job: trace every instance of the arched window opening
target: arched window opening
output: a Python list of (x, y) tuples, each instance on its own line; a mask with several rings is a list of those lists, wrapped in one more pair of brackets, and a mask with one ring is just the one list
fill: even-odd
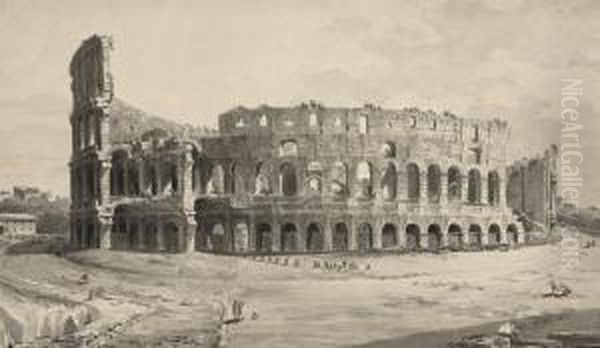
[(480, 226), (476, 224), (471, 224), (469, 227), (469, 244), (471, 248), (480, 249), (482, 245), (482, 231)]
[(440, 226), (436, 224), (433, 224), (428, 227), (428, 248), (433, 251), (437, 251), (441, 246), (441, 243), (442, 235)]
[(383, 175), (381, 185), (383, 193), (384, 200), (393, 200), (396, 198), (397, 190), (397, 181), (398, 181), (396, 169), (393, 163), (388, 163)]
[(460, 170), (456, 167), (450, 167), (448, 171), (448, 201), (457, 201), (461, 200), (462, 196), (462, 178)]
[(488, 203), (493, 206), (499, 205), (500, 187), (500, 177), (496, 171), (492, 171), (488, 173)]
[(419, 168), (416, 164), (412, 163), (407, 166), (408, 195), (408, 199), (412, 201), (419, 201), (420, 195), (420, 173)]
[(370, 163), (364, 161), (358, 163), (356, 175), (359, 187), (359, 197), (372, 197), (372, 168)]
[(271, 193), (270, 174), (269, 170), (267, 169), (267, 165), (263, 164), (264, 163), (259, 163), (256, 168), (255, 187), (255, 195), (267, 195)]
[(273, 249), (273, 245), (272, 230), (270, 224), (259, 224), (256, 228), (256, 250), (260, 252), (271, 252)]
[(406, 226), (406, 246), (408, 250), (416, 250), (420, 248), (420, 228), (418, 225), (414, 224), (410, 224)]
[(342, 162), (339, 161), (334, 163), (332, 170), (331, 190), (334, 196), (338, 197), (342, 197), (348, 194), (348, 181), (347, 166)]
[(248, 248), (248, 226), (245, 222), (241, 222), (234, 225), (233, 242), (233, 252), (246, 252)]
[(285, 196), (295, 196), (297, 193), (297, 177), (296, 170), (294, 165), (290, 163), (285, 163), (281, 165), (280, 172), (280, 177), (281, 193)]
[(429, 202), (434, 203), (439, 203), (441, 194), (441, 168), (437, 165), (429, 165), (427, 173), (427, 188), (428, 198)]
[(451, 224), (448, 229), (448, 248), (453, 251), (461, 250), (463, 245), (463, 241), (462, 230), (459, 224)]
[(348, 229), (345, 223), (337, 223), (334, 228), (333, 239), (332, 247), (334, 251), (347, 251), (349, 242), (349, 234)]
[(372, 229), (371, 225), (367, 223), (364, 223), (359, 226), (357, 236), (357, 247), (359, 251), (368, 251), (372, 249), (373, 245), (373, 240)]
[(493, 224), (489, 226), (488, 235), (488, 245), (492, 246), (497, 246), (501, 244), (501, 229), (499, 225), (497, 224)]
[(295, 225), (290, 223), (286, 223), (281, 228), (281, 251), (285, 252), (292, 251), (297, 251), (297, 230)]
[(397, 238), (397, 230), (395, 225), (390, 223), (383, 225), (382, 232), (382, 247), (385, 248), (391, 248), (396, 247), (398, 243)]
[(480, 173), (477, 169), (473, 169), (469, 171), (468, 178), (468, 202), (474, 204), (481, 202), (481, 177)]

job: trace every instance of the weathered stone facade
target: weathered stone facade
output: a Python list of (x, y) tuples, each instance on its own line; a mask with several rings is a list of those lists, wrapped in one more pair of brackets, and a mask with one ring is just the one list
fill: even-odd
[(507, 156), (508, 126), (505, 121), (464, 119), (449, 113), (438, 113), (412, 108), (385, 110), (373, 105), (356, 108), (329, 108), (313, 102), (294, 107), (236, 108), (219, 116), (218, 134), (200, 134), (197, 129), (146, 116), (115, 98), (109, 66), (111, 38), (95, 36), (83, 43), (73, 59), (71, 69), (74, 102), (71, 120), (73, 131), (73, 154), (71, 162), (72, 242), (81, 247), (91, 247), (175, 251), (203, 250), (228, 253), (269, 252), (315, 252), (394, 249), (467, 249), (525, 242), (524, 232), (507, 204)]

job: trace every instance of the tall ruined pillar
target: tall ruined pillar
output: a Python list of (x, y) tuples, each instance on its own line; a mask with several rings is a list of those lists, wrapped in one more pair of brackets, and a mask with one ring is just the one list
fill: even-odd
[(195, 252), (196, 238), (196, 234), (198, 227), (197, 221), (196, 221), (194, 212), (186, 213), (186, 218), (185, 235), (184, 233), (185, 239), (185, 252), (190, 253)]
[(185, 209), (193, 209), (194, 205), (193, 179), (193, 165), (194, 163), (192, 155), (192, 148), (186, 146), (186, 150), (182, 160), (178, 165), (179, 178), (181, 178), (181, 185), (182, 199)]
[(99, 219), (99, 224), (97, 233), (99, 234), (99, 245), (100, 249), (104, 249), (107, 250), (112, 248), (112, 235), (111, 235), (113, 227), (113, 222), (112, 217), (104, 216)]

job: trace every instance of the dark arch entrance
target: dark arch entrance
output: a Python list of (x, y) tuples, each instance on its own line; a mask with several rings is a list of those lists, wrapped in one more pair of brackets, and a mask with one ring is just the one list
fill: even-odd
[(493, 224), (489, 226), (488, 235), (488, 245), (493, 247), (498, 245), (501, 244), (501, 229), (499, 225), (497, 224)]
[(334, 251), (348, 251), (348, 229), (346, 223), (337, 223), (334, 228), (333, 239), (332, 247)]
[(461, 250), (463, 246), (463, 241), (462, 230), (459, 224), (451, 224), (448, 229), (448, 248), (453, 251)]
[(482, 245), (482, 230), (479, 224), (471, 224), (469, 227), (468, 235), (469, 239), (469, 246), (472, 248), (476, 249), (480, 249)]
[(360, 251), (368, 251), (372, 249), (373, 242), (372, 229), (371, 225), (367, 223), (364, 223), (359, 226), (357, 236), (357, 249)]
[(406, 246), (408, 250), (416, 250), (421, 247), (420, 246), (420, 228), (418, 225), (414, 224), (410, 224), (406, 226)]
[(429, 250), (438, 251), (441, 246), (441, 241), (442, 235), (440, 226), (436, 224), (433, 224), (428, 227), (428, 248)]
[(256, 250), (260, 252), (271, 252), (273, 243), (272, 236), (272, 230), (269, 224), (264, 223), (262, 224), (258, 224), (256, 228)]
[(383, 226), (382, 231), (382, 247), (385, 248), (391, 248), (397, 246), (398, 242), (397, 241), (397, 230), (395, 225), (390, 223), (388, 223)]
[(324, 247), (324, 238), (321, 227), (316, 223), (311, 223), (307, 229), (307, 250), (313, 252), (323, 251)]
[(281, 181), (281, 191), (283, 195), (288, 196), (292, 196), (296, 195), (297, 191), (297, 183), (296, 170), (293, 164), (289, 163), (283, 163), (280, 169)]
[(507, 240), (510, 246), (511, 245), (516, 245), (518, 242), (518, 229), (516, 225), (514, 224), (509, 224), (507, 227)]
[(297, 247), (296, 237), (297, 231), (296, 226), (291, 223), (286, 223), (281, 228), (281, 251), (285, 252), (296, 251)]

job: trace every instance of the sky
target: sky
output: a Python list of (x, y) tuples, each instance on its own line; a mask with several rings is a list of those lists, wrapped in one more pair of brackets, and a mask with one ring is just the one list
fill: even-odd
[(534, 155), (550, 143), (565, 143), (561, 135), (561, 88), (566, 85), (561, 79), (583, 79), (583, 94), (578, 105), (583, 178), (582, 203), (600, 205), (600, 180), (595, 176), (600, 166), (596, 156), (600, 151), (600, 9), (600, 1), (568, 0), (561, 1), (513, 0), (396, 1), (362, 0), (235, 1), (47, 0), (0, 0), (0, 189), (17, 184), (35, 185), (59, 194), (68, 194), (69, 126), (70, 99), (68, 65), (71, 56), (84, 38), (96, 33), (113, 35), (115, 49), (112, 60), (116, 96), (138, 107), (176, 121), (215, 126), (218, 114), (239, 105), (288, 105), (314, 99), (331, 106), (358, 106), (372, 102), (388, 109), (409, 106), (451, 111), (464, 117), (505, 118), (512, 126), (511, 146), (523, 154)]

